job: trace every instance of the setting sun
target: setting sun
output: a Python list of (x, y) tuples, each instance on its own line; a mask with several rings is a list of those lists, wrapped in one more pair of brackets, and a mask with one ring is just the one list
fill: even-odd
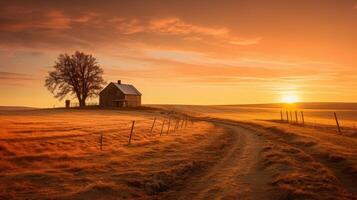
[(283, 96), (281, 101), (284, 103), (294, 103), (298, 101), (298, 97), (295, 95), (285, 95), (287, 96)]

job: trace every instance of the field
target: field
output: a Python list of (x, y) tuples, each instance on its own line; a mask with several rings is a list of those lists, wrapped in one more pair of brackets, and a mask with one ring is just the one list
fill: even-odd
[[(189, 113), (200, 118), (215, 121), (225, 121), (251, 130), (251, 132), (260, 135), (265, 144), (261, 149), (261, 157), (259, 161), (264, 170), (269, 172), (273, 178), (269, 183), (274, 185), (281, 191), (286, 191), (287, 195), (281, 198), (294, 199), (357, 199), (357, 190), (355, 186), (357, 183), (357, 130), (354, 124), (357, 120), (357, 108), (356, 104), (342, 104), (336, 103), (332, 104), (326, 103), (321, 104), (315, 103), (311, 104), (289, 105), (270, 104), (265, 105), (209, 106), (158, 106)], [(294, 117), (292, 122), (281, 121), (280, 111), (295, 110), (304, 111), (305, 117), (305, 125), (301, 125), (301, 117), (297, 124)], [(337, 131), (336, 124), (333, 113), (335, 112), (338, 114), (342, 132)], [(336, 193), (327, 192), (332, 190), (336, 191)]]
[(286, 111), (292, 111), (294, 122), (295, 120), (295, 111), (298, 111), (298, 119), (301, 123), (301, 111), (303, 111), (306, 124), (319, 125), (334, 125), (336, 124), (334, 116), (334, 112), (336, 112), (342, 126), (357, 129), (357, 104), (353, 103), (302, 103), (300, 104), (279, 104), (235, 105), (213, 106), (192, 106), (168, 105), (164, 106), (158, 105), (153, 107), (165, 108), (169, 108), (173, 110), (181, 110), (188, 112), (197, 116), (201, 115), (228, 119), (238, 119), (242, 121), (263, 120), (280, 120), (281, 116), (280, 111), (283, 111), (283, 117), (286, 121)]
[[(305, 105), (293, 109), (305, 111), (306, 119), (305, 125), (280, 121), (280, 112), (282, 108), (278, 105), (232, 106), (184, 106), (156, 105), (149, 108), (134, 110), (71, 109), (26, 109), (14, 110), (7, 108), (0, 111), (0, 199), (238, 199), (356, 199), (357, 191), (357, 139), (353, 125), (357, 110), (347, 106)], [(337, 132), (334, 122), (330, 117), (330, 112), (337, 112), (340, 118), (342, 129), (341, 133)], [(131, 143), (128, 144), (133, 119), (135, 122)], [(150, 130), (156, 117), (153, 131)], [(171, 126), (168, 132), (168, 120)], [(164, 129), (161, 125), (165, 120)]]
[[(143, 198), (165, 191), (174, 182), (184, 178), (186, 173), (202, 166), (209, 165), (206, 158), (216, 158), (220, 150), (213, 151), (224, 143), (224, 138), (217, 143), (216, 138), (223, 137), (225, 133), (221, 129), (204, 122), (189, 123), (186, 128), (180, 128), (174, 132), (172, 124), (169, 134), (166, 126), (160, 138), (162, 120), (168, 116), (153, 112), (149, 113), (132, 111), (66, 110), (57, 110), (43, 110), (2, 112), (0, 119), (1, 132), (0, 139), (0, 199), (37, 199), (46, 198), (69, 199), (75, 198), (84, 199), (92, 198), (99, 199)], [(131, 145), (128, 145), (128, 138), (132, 123), (131, 119), (136, 121)], [(150, 130), (154, 116), (158, 117), (152, 134)], [(101, 152), (99, 143), (101, 134), (103, 134), (103, 149)]]

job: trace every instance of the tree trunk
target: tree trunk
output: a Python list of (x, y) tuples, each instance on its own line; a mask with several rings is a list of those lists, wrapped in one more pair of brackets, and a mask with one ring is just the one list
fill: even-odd
[(85, 99), (81, 99), (83, 100), (79, 100), (79, 106), (81, 107), (85, 107), (86, 106)]

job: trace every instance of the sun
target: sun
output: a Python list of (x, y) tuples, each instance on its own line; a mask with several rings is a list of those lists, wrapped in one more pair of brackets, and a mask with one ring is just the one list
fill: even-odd
[(298, 101), (298, 97), (296, 95), (288, 94), (290, 95), (286, 95), (282, 97), (281, 101), (284, 103), (293, 104), (291, 103), (296, 103)]

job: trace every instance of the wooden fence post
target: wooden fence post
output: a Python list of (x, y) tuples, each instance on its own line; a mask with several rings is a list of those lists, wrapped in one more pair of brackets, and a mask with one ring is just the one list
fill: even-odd
[(132, 123), (131, 131), (129, 137), (128, 144), (131, 144), (131, 141), (134, 127), (135, 123), (135, 119)]
[(292, 111), (290, 111), (290, 120), (293, 124), (293, 120)]
[(289, 122), (289, 118), (288, 111), (286, 111), (286, 116), (288, 124)]
[(296, 110), (295, 113), (296, 122), (298, 125), (298, 115)]
[(302, 122), (303, 126), (305, 124), (304, 115), (303, 111), (301, 111)]
[(101, 134), (100, 139), (100, 149), (102, 152), (103, 148), (103, 134)]
[(160, 134), (161, 137), (163, 130), (165, 122), (165, 120), (163, 120), (162, 126)]
[(283, 121), (283, 113), (284, 112), (280, 111), (281, 121)]
[(337, 129), (338, 127), (338, 132), (342, 132), (341, 131), (338, 119), (336, 113), (337, 112), (334, 112), (334, 116), (336, 121)]
[(155, 117), (151, 128), (150, 133), (152, 134), (154, 126), (156, 121), (156, 117)]
[(168, 126), (167, 133), (168, 134), (169, 134), (170, 128), (171, 118), (169, 118)]
[(179, 125), (180, 119), (177, 119), (176, 121), (174, 130), (178, 129), (179, 127)]

